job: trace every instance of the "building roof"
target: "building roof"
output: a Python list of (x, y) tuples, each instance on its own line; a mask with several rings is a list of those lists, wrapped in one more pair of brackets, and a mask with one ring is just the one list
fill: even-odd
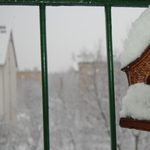
[(4, 65), (6, 61), (7, 52), (8, 48), (9, 40), (11, 40), (12, 41), (14, 53), (16, 62), (16, 66), (17, 66), (17, 62), (15, 50), (14, 45), (12, 33), (12, 30), (11, 29), (7, 29), (7, 31), (5, 26), (0, 26), (0, 65)]
[(122, 68), (121, 70), (124, 71), (124, 72), (129, 70), (135, 67), (145, 59), (150, 53), (150, 44), (149, 44), (142, 54), (141, 55), (141, 56), (136, 59), (132, 62), (127, 65), (127, 66)]

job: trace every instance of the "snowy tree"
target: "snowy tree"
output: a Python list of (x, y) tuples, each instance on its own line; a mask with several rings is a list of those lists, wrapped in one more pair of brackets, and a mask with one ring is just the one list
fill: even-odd
[[(87, 72), (86, 70), (80, 72), (81, 62), (79, 65), (79, 71), (77, 72), (71, 69), (67, 72), (50, 74), (49, 77), (49, 83), (50, 105), (50, 123), (51, 147), (52, 149), (73, 150), (80, 149), (87, 150), (110, 149), (110, 136), (109, 113), (108, 83), (107, 70), (107, 63), (101, 59), (100, 51), (96, 53), (92, 55), (93, 60), (90, 59), (90, 63), (87, 60), (81, 63), (85, 64), (91, 64), (87, 67), (86, 65)], [(122, 105), (122, 98), (125, 94), (128, 87), (128, 83), (126, 77), (124, 73), (120, 71), (121, 66), (119, 62), (115, 60), (114, 63), (115, 100), (116, 106), (116, 118), (117, 140), (117, 146), (118, 150), (131, 149), (139, 150), (142, 149), (148, 149), (149, 137), (148, 133), (140, 131), (125, 129), (119, 127), (120, 112)], [(81, 81), (85, 88), (87, 90), (83, 90), (83, 85), (81, 88)], [(84, 57), (86, 54), (84, 51)]]
[(0, 123), (0, 149), (3, 150), (23, 150), (23, 148), (28, 148), (29, 150), (31, 149), (29, 140), (28, 139), (26, 136), (26, 135), (25, 131), (20, 128), (17, 126), (15, 126), (11, 124), (5, 122), (1, 120)]
[(20, 79), (18, 82), (18, 121), (18, 126), (23, 130), (25, 130), (26, 135), (25, 135), (26, 137), (29, 141), (30, 146), (32, 150), (36, 150), (41, 136), (42, 128), (42, 96), (41, 87), (34, 77), (33, 77), (28, 80)]
[(78, 102), (73, 100), (79, 100), (77, 99), (78, 93), (77, 84), (76, 73), (74, 70), (70, 69), (67, 73), (60, 73), (50, 74), (49, 82), (50, 106), (50, 124), (51, 130), (50, 134), (51, 138), (51, 148), (54, 149), (77, 149), (76, 146), (75, 136), (77, 136), (75, 132), (74, 133), (76, 127), (75, 123), (77, 115)]
[(3, 150), (27, 150), (25, 149), (32, 150), (36, 150), (39, 146), (39, 141), (42, 145), (43, 142), (41, 141), (42, 125), (41, 96), (41, 87), (36, 81), (34, 78), (30, 78), (32, 79), (26, 81), (22, 79), (18, 81), (18, 108), (17, 123), (15, 124), (11, 124), (8, 122), (4, 122), (2, 119), (0, 122), (0, 149)]

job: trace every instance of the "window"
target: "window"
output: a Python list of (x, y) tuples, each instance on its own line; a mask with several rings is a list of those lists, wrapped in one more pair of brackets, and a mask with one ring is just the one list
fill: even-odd
[[(123, 6), (146, 7), (150, 5), (150, 1), (148, 0), (142, 0), (144, 1), (136, 0), (128, 0), (124, 1), (120, 0), (111, 0), (113, 1), (107, 0), (98, 0), (100, 1), (95, 0), (89, 1), (85, 0), (77, 1), (69, 1), (71, 0), (63, 1), (64, 0), (58, 1), (50, 1), (42, 0), (36, 1), (38, 0), (27, 1), (1, 0), (0, 0), (0, 4), (3, 5), (31, 5), (39, 5), (40, 9), (40, 15), (41, 43), (41, 54), (42, 70), (42, 74), (43, 94), (43, 113), (44, 133), (44, 150), (49, 150), (49, 131), (48, 110), (48, 95), (47, 74), (47, 63), (46, 42), (46, 35), (45, 14), (45, 5), (71, 5), (88, 6), (86, 5), (93, 6), (105, 6), (106, 22), (107, 45), (108, 61), (108, 66), (109, 90), (110, 108), (111, 132), (111, 146), (112, 150), (116, 150), (116, 133), (115, 122), (116, 124), (115, 117), (115, 113), (114, 92), (114, 86), (113, 65), (113, 61), (112, 44), (112, 40), (111, 19), (111, 7), (114, 6)], [(148, 78), (148, 83), (150, 82), (150, 78)]]

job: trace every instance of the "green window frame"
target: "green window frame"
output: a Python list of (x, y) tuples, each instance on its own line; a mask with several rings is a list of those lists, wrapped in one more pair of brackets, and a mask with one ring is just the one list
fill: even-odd
[(110, 121), (111, 141), (111, 150), (116, 150), (116, 143), (117, 145), (116, 136), (116, 127), (115, 110), (114, 81), (113, 60), (112, 37), (111, 13), (111, 7), (148, 7), (150, 4), (150, 0), (71, 0), (21, 0), (0, 0), (0, 5), (35, 5), (39, 6), (40, 16), (40, 28), (41, 48), (41, 60), (42, 80), (42, 86), (43, 106), (43, 128), (44, 146), (44, 150), (50, 150), (49, 131), (49, 117), (48, 96), (48, 81), (47, 62), (47, 58), (46, 37), (46, 20), (45, 9), (47, 5), (56, 6), (62, 6), (60, 5), (69, 6), (104, 6), (105, 8), (106, 31), (107, 45), (107, 53), (108, 71), (109, 91), (109, 99), (110, 117)]

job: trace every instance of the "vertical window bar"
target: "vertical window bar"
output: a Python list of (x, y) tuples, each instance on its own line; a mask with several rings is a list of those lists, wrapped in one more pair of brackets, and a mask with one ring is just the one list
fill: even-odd
[(43, 2), (42, 5), (41, 3), (39, 7), (40, 9), (40, 28), (41, 44), (41, 62), (42, 78), (42, 88), (43, 104), (43, 132), (44, 146), (44, 150), (49, 150), (49, 144), (50, 146), (49, 141), (49, 113), (48, 96), (48, 80), (47, 73), (48, 75), (47, 70), (47, 60), (46, 43), (46, 23), (45, 18), (46, 20), (45, 13), (45, 5)]
[(111, 150), (116, 150), (116, 129), (115, 112), (115, 104), (114, 87), (114, 82), (113, 65), (113, 59), (112, 42), (112, 34), (111, 17), (111, 7), (110, 5), (106, 5), (105, 8), (105, 14), (106, 26), (106, 30), (107, 46), (107, 55), (108, 69), (108, 73), (109, 89), (109, 97), (110, 113), (110, 123), (111, 139)]

